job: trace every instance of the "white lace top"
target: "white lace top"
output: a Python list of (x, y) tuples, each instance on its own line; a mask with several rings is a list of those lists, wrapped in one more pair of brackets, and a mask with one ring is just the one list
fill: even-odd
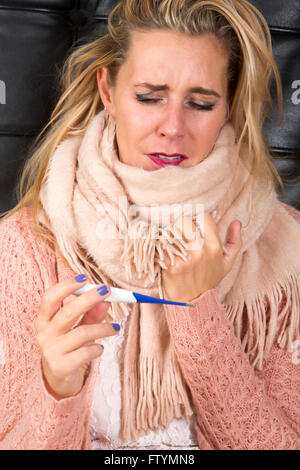
[(106, 338), (102, 342), (104, 349), (101, 359), (95, 387), (90, 419), (90, 432), (93, 449), (113, 449), (117, 450), (126, 449), (174, 449), (199, 450), (195, 431), (192, 418), (187, 420), (183, 419), (174, 419), (170, 424), (168, 429), (157, 432), (150, 431), (150, 433), (145, 436), (140, 437), (137, 441), (121, 441), (118, 437), (120, 429), (121, 395), (121, 387), (119, 365), (121, 348), (124, 338), (124, 331), (127, 318), (120, 321), (121, 329), (118, 335)]

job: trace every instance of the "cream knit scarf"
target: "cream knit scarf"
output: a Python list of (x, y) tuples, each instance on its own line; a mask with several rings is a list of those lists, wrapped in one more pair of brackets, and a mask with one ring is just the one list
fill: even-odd
[[(93, 119), (83, 137), (75, 136), (66, 138), (58, 147), (50, 160), (44, 185), (40, 194), (42, 206), (40, 221), (54, 233), (60, 252), (74, 272), (86, 274), (89, 282), (104, 283), (152, 296), (162, 296), (161, 273), (175, 254), (186, 260), (187, 246), (174, 224), (180, 210), (197, 221), (203, 210), (212, 214), (217, 224), (221, 239), (225, 245), (227, 228), (235, 219), (243, 223), (242, 233), (243, 247), (231, 271), (218, 286), (219, 298), (252, 365), (260, 370), (276, 336), (279, 345), (291, 351), (293, 341), (299, 337), (299, 315), (300, 227), (279, 202), (274, 190), (266, 191), (253, 208), (253, 216), (249, 221), (249, 194), (250, 174), (239, 158), (232, 125), (227, 122), (221, 130), (213, 150), (205, 160), (193, 167), (168, 166), (150, 171), (124, 164), (118, 158), (115, 142), (115, 122), (102, 110)], [(122, 382), (122, 404), (121, 437), (134, 439), (150, 430), (167, 426), (171, 419), (188, 416), (193, 413), (189, 393), (174, 352), (163, 308), (156, 304), (121, 304), (111, 303), (110, 313), (113, 319), (117, 320), (129, 314), (121, 372)], [(285, 294), (288, 299), (279, 316), (278, 307)], [(269, 310), (264, 309), (264, 300), (268, 300)], [(256, 185), (262, 189), (265, 183), (258, 181)]]

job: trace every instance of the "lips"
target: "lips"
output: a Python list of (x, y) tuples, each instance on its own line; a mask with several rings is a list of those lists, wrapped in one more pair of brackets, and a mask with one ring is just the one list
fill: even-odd
[[(179, 165), (182, 161), (186, 159), (187, 157), (181, 154), (176, 153), (174, 154), (167, 154), (162, 152), (160, 153), (155, 153), (146, 155), (155, 163), (160, 166), (169, 165)], [(172, 157), (176, 157), (180, 156), (180, 158), (173, 159), (167, 160), (160, 158), (160, 156)]]
[(155, 152), (148, 155), (158, 156), (160, 155), (168, 157), (172, 157), (179, 156), (183, 158), (183, 159), (187, 159), (188, 157), (182, 154), (178, 153), (169, 154), (162, 152)]

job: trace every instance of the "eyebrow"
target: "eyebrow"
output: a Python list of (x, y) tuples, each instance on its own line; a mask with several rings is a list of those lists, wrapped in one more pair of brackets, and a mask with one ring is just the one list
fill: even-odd
[[(188, 92), (194, 93), (198, 93), (206, 95), (213, 95), (219, 98), (221, 98), (221, 97), (216, 91), (200, 87), (189, 88)], [(168, 85), (155, 85), (145, 82), (137, 84), (133, 85), (135, 86), (143, 86), (148, 88), (152, 91), (170, 90), (169, 89)]]

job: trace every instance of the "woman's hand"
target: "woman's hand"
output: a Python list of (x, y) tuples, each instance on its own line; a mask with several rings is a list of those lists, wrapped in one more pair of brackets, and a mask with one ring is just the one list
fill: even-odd
[(188, 260), (186, 261), (176, 255), (174, 258), (174, 265), (162, 270), (162, 286), (165, 299), (183, 302), (188, 302), (198, 297), (206, 291), (216, 287), (231, 269), (236, 258), (242, 246), (239, 221), (234, 221), (230, 226), (227, 233), (227, 241), (225, 247), (227, 254), (223, 254), (223, 246), (218, 231), (217, 226), (212, 216), (208, 213), (203, 213), (203, 227), (201, 227), (202, 238), (197, 237), (197, 232), (195, 224), (191, 217), (184, 217), (176, 223), (178, 228), (180, 224), (183, 239), (189, 243)]
[[(41, 353), (41, 359), (45, 383), (49, 393), (58, 399), (75, 395), (81, 391), (91, 361), (101, 355), (103, 350), (102, 346), (93, 341), (118, 333), (111, 323), (101, 323), (110, 307), (110, 302), (102, 302), (110, 293), (100, 296), (96, 288), (85, 293), (61, 307), (62, 300), (84, 285), (86, 281), (79, 284), (72, 278), (54, 285), (44, 293), (41, 301), (39, 314), (35, 321), (36, 334)], [(74, 327), (79, 320), (79, 325)]]

